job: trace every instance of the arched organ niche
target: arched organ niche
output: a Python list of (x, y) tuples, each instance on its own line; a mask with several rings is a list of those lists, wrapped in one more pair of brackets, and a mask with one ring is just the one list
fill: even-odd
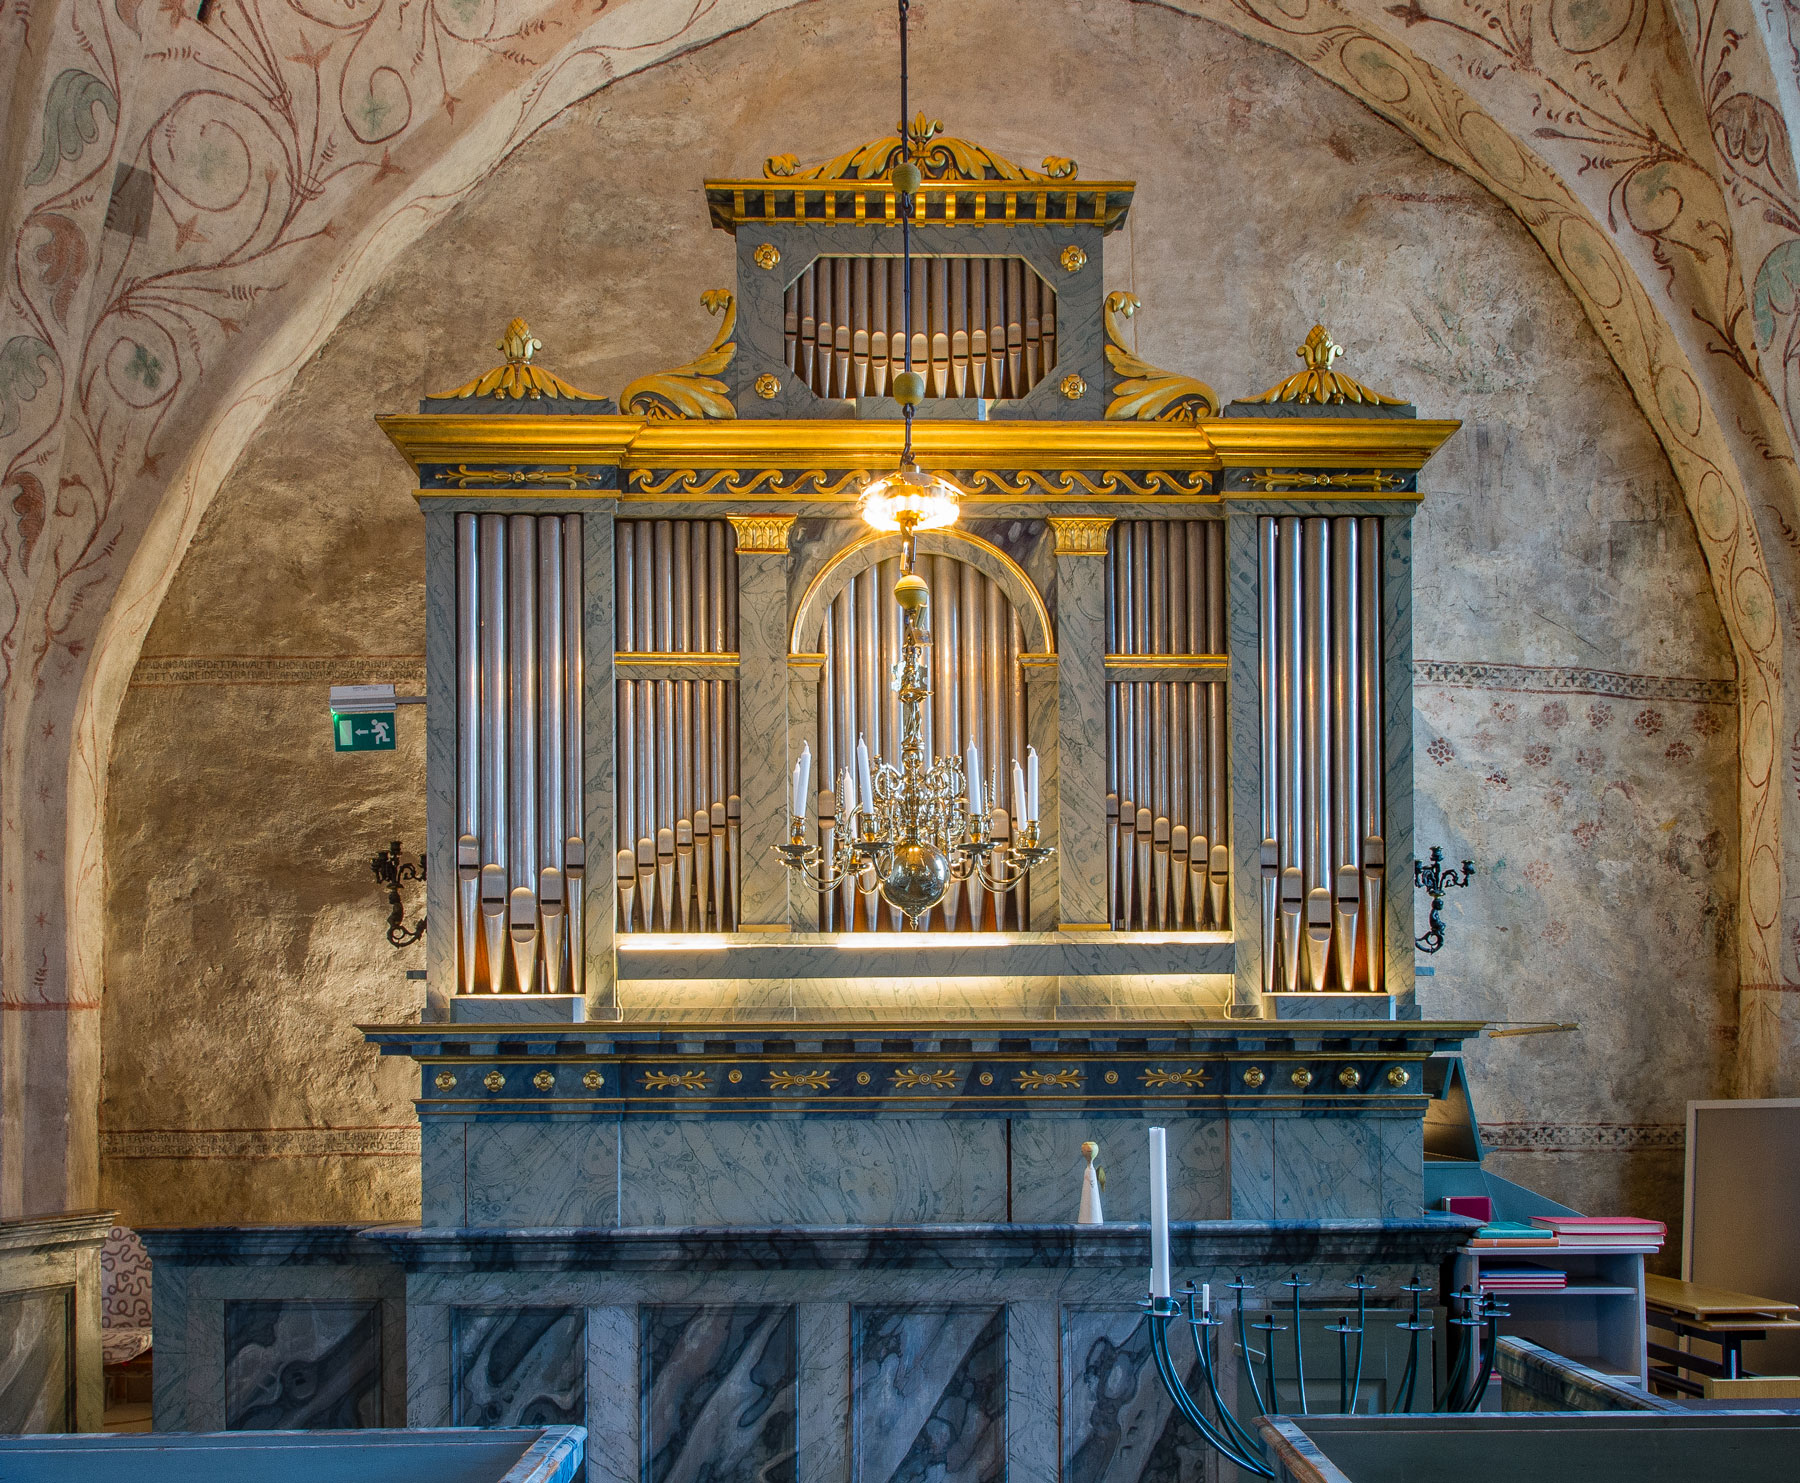
[(1226, 672), (1225, 522), (1214, 520), (1121, 520), (1112, 526), (1107, 565), (1107, 864), (1111, 925), (1120, 930), (1229, 931), (1229, 805)]
[[(962, 756), (972, 740), (983, 762), (987, 792), (1004, 813), (1012, 808), (1007, 780), (1011, 759), (1025, 759), (1028, 742), (1020, 653), (1024, 647), (1019, 619), (1000, 585), (975, 566), (945, 554), (920, 555), (917, 569), (930, 585), (932, 694), (925, 710), (925, 733), (936, 756)], [(893, 760), (899, 758), (898, 709), (890, 678), (900, 653), (898, 610), (892, 595), (900, 561), (895, 555), (870, 564), (852, 576), (824, 613), (819, 701), (818, 820), (822, 837), (836, 830), (844, 770), (854, 766), (857, 739), (865, 737), (871, 754)], [(1028, 880), (1005, 892), (992, 892), (975, 879), (954, 883), (923, 925), (934, 931), (1023, 931), (1030, 920)], [(902, 931), (904, 918), (852, 880), (820, 895), (820, 927), (826, 931)]]
[(1386, 859), (1382, 760), (1381, 519), (1373, 517), (1262, 517), (1257, 522), (1261, 702), (1261, 919), (1264, 992), (1355, 991), (1382, 984), (1382, 924)]
[[(954, 256), (915, 257), (912, 264), (913, 335), (911, 364), (925, 377), (927, 398), (1022, 399), (1056, 367), (1056, 292), (1029, 264), (1016, 257)], [(903, 310), (905, 283), (901, 258), (833, 256), (814, 260), (785, 291), (783, 328), (786, 363), (820, 399), (887, 396), (890, 376), (904, 367), (906, 351)]]
[(725, 520), (620, 520), (615, 524), (616, 838), (617, 928), (623, 932), (724, 932), (738, 923), (742, 803), (738, 791), (737, 556), (731, 527)]
[(455, 520), (457, 687), (456, 861), (459, 981), (460, 992), (582, 994), (584, 974), (582, 885), (586, 867), (583, 762), (582, 515), (464, 514)]

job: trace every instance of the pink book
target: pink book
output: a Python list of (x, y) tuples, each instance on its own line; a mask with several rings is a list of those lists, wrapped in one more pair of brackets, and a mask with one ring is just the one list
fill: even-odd
[(1486, 1224), (1493, 1220), (1492, 1198), (1485, 1196), (1448, 1196), (1443, 1203), (1449, 1213), (1476, 1219)]

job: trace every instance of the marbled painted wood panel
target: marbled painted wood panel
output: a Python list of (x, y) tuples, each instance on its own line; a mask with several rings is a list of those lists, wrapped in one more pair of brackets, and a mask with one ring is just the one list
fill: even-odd
[(1260, 732), (1262, 703), (1259, 648), (1257, 517), (1234, 509), (1227, 519), (1227, 615), (1231, 663), (1227, 702), (1230, 806), (1233, 819), (1231, 905), (1235, 952), (1235, 981), (1231, 1013), (1250, 1018), (1261, 1013), (1262, 950), (1260, 864), (1262, 829)]
[(576, 1308), (525, 1307), (503, 1310), (458, 1308), (452, 1318), (453, 1425), (461, 1426), (529, 1426), (585, 1423), (587, 1327), (583, 1311)]
[(746, 1123), (633, 1120), (623, 1126), (620, 1223), (624, 1226), (808, 1224), (905, 1224), (923, 1222), (1002, 1221), (1007, 1219), (1005, 1124), (997, 1120), (922, 1120), (770, 1120)]
[(638, 1394), (640, 1376), (638, 1311), (635, 1304), (616, 1302), (587, 1308), (587, 1422), (591, 1440), (587, 1450), (587, 1483), (640, 1483), (641, 1461), (640, 1430), (643, 1410)]
[(610, 859), (615, 830), (615, 628), (614, 503), (587, 507), (582, 516), (582, 608), (584, 833), (589, 857), (583, 886), (585, 998), (588, 1019), (600, 1020), (619, 1018), (614, 943), (615, 878)]
[(1005, 1410), (1006, 1456), (1004, 1476), (1008, 1483), (1060, 1483), (1057, 1440), (1060, 1412), (1059, 1396), (1058, 1305), (1053, 1299), (1022, 1295), (1008, 1302), (1005, 1317)]
[(700, 1306), (646, 1305), (639, 1310), (642, 1418), (641, 1483), (684, 1483), (704, 1477), (754, 1480), (758, 1483), (797, 1483), (797, 1400), (798, 1360), (795, 1309), (791, 1306)]
[(74, 1378), (72, 1345), (72, 1307), (76, 1291), (71, 1284), (0, 1294), (0, 1435), (60, 1432), (73, 1429)]
[[(818, 717), (819, 693), (822, 665), (790, 654), (787, 669), (787, 733), (789, 750), (796, 755), (804, 748), (809, 748), (814, 759), (822, 758), (824, 751), (819, 732)], [(819, 892), (797, 873), (788, 873), (788, 900), (789, 920), (796, 932), (818, 932), (820, 922)], [(816, 798), (815, 809), (811, 814), (812, 827), (817, 829)]]
[(467, 1198), (466, 1134), (470, 1124), (464, 1120), (429, 1117), (421, 1120), (421, 1156), (420, 1163), (421, 1225), (429, 1227), (461, 1227), (468, 1223)]
[(1384, 834), (1386, 842), (1386, 974), (1388, 991), (1396, 996), (1396, 1012), (1400, 1018), (1417, 1018), (1414, 970), (1415, 945), (1413, 860), (1416, 848), (1414, 827), (1412, 519), (1391, 513), (1382, 520), (1382, 598), (1384, 754)]
[(472, 1122), (467, 1129), (466, 1225), (475, 1228), (584, 1227), (616, 1225), (618, 1216), (618, 1125), (616, 1121), (543, 1121)]
[(379, 1427), (382, 1423), (383, 1334), (381, 1304), (267, 1300), (249, 1300), (224, 1303), (224, 1393), (226, 1430), (317, 1430)]
[(1068, 924), (1108, 923), (1106, 841), (1105, 614), (1106, 558), (1083, 554), (1056, 556), (1056, 615), (1058, 654), (1058, 829), (1060, 922)]
[(426, 918), (445, 927), (425, 936), (427, 979), (424, 1018), (428, 1021), (448, 1020), (450, 996), (458, 991), (459, 938), (455, 849), (457, 798), (457, 760), (455, 513), (448, 509), (427, 508), (424, 514), (426, 557), (426, 702), (423, 719), (426, 735)]
[(803, 1302), (797, 1305), (798, 1395), (796, 1431), (799, 1456), (798, 1483), (846, 1483), (850, 1454), (850, 1385), (851, 1371), (849, 1310), (845, 1303), (841, 1302)]
[(1026, 886), (1030, 931), (1053, 931), (1060, 920), (1061, 822), (1060, 792), (1060, 692), (1057, 679), (1060, 663), (1030, 665), (1025, 670), (1026, 689), (1027, 737), (1039, 754), (1041, 840), (1058, 850), (1031, 872)]
[(1108, 1221), (1148, 1221), (1147, 1128), (1158, 1125), (1167, 1128), (1171, 1220), (1225, 1219), (1231, 1216), (1226, 1119), (1164, 1115), (1154, 1117), (1087, 1119), (1014, 1119), (1011, 1125), (1012, 1219), (1021, 1223), (1074, 1221), (1078, 1211), (1083, 1161), (1079, 1145), (1090, 1139), (1100, 1143), (1099, 1163), (1108, 1173), (1101, 1204)]
[(1006, 1309), (999, 1306), (867, 1306), (852, 1310), (852, 1483), (1000, 1483), (1006, 1464)]
[[(1062, 1408), (1061, 1459), (1063, 1483), (1205, 1483), (1207, 1451), (1191, 1427), (1177, 1415), (1156, 1371), (1142, 1312), (1133, 1306), (1063, 1307), (1062, 1312)], [(1197, 1362), (1189, 1358), (1185, 1375), (1191, 1390), (1200, 1387)]]
[(787, 872), (773, 848), (787, 839), (787, 793), (792, 760), (787, 739), (787, 649), (786, 554), (739, 552), (739, 605), (738, 737), (741, 810), (741, 920), (747, 928), (787, 926)]

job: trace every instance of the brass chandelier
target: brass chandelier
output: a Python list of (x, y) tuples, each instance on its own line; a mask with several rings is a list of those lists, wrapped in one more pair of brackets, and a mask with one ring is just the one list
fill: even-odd
[(912, 156), (909, 110), (907, 46), (909, 0), (899, 0), (901, 112), (897, 161), (892, 171), (902, 232), (905, 365), (891, 387), (905, 419), (901, 467), (869, 484), (859, 505), (863, 520), (875, 530), (901, 533), (901, 572), (893, 593), (901, 614), (901, 652), (890, 679), (899, 704), (900, 761), (870, 757), (865, 739), (857, 741), (855, 770), (843, 768), (838, 781), (840, 814), (848, 823), (835, 832), (829, 856), (807, 839), (807, 806), (812, 767), (810, 748), (804, 745), (791, 779), (789, 841), (778, 847), (785, 866), (825, 892), (855, 877), (864, 893), (879, 896), (916, 926), (943, 899), (951, 883), (977, 878), (992, 892), (1010, 891), (1055, 851), (1039, 841), (1037, 755), (1028, 747), (1026, 764), (1011, 762), (1014, 803), (1010, 833), (996, 839), (991, 789), (983, 786), (979, 754), (973, 739), (962, 758), (928, 756), (923, 730), (923, 705), (931, 695), (929, 587), (915, 572), (917, 532), (950, 526), (957, 520), (960, 492), (950, 481), (919, 469), (912, 454), (913, 419), (926, 391), (923, 375), (913, 370), (910, 228), (922, 175)]

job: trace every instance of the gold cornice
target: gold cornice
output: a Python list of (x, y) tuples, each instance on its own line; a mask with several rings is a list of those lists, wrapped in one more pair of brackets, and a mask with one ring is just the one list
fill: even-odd
[(1060, 556), (1104, 556), (1107, 551), (1108, 534), (1114, 521), (1112, 517), (1049, 517), (1048, 522), (1054, 534), (1054, 554)]
[[(1218, 418), (1195, 424), (1120, 422), (919, 422), (915, 427), (915, 453), (921, 467), (934, 470), (1144, 470), (1217, 472), (1224, 469), (1372, 469), (1417, 471), (1461, 425), (1458, 421), (1403, 418)], [(618, 415), (540, 415), (490, 416), (403, 414), (377, 417), (378, 424), (414, 468), (465, 463), (652, 470), (814, 469), (831, 472), (894, 466), (904, 437), (901, 423), (845, 420), (654, 420)], [(818, 496), (797, 491), (778, 497), (802, 502)], [(746, 497), (769, 501), (770, 491)], [(1033, 499), (1024, 491), (1007, 498)], [(1257, 497), (1240, 491), (1230, 498)]]

